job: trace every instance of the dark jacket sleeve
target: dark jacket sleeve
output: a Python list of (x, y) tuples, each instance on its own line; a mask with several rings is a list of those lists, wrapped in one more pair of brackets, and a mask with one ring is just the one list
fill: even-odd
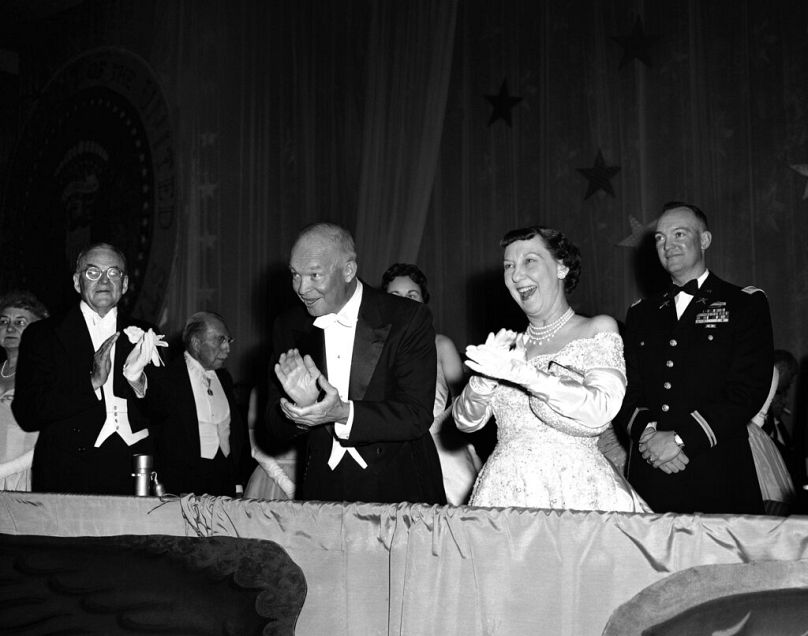
[(273, 335), (272, 339), (273, 347), (268, 372), (267, 407), (265, 420), (269, 429), (270, 439), (289, 440), (299, 436), (308, 431), (299, 428), (292, 422), (286, 418), (280, 407), (280, 400), (285, 394), (275, 373), (274, 368), (280, 355), (296, 347), (289, 325), (289, 314), (278, 316), (273, 325)]
[(658, 414), (648, 408), (648, 401), (643, 394), (643, 386), (640, 373), (638, 323), (640, 310), (638, 306), (632, 306), (627, 312), (626, 325), (623, 337), (627, 380), (627, 387), (622, 406), (620, 410), (614, 419), (614, 425), (620, 427), (625, 430), (633, 441), (639, 440), (648, 423), (657, 419)]
[(31, 324), (23, 333), (19, 353), (15, 386), (15, 395), (12, 406), (15, 419), (23, 430), (32, 431), (42, 430), (56, 422), (92, 414), (103, 408), (103, 404), (96, 395), (90, 379), (93, 362), (92, 351), (87, 352), (86, 360), (81, 360), (78, 367), (71, 365), (65, 350), (55, 333), (49, 319)]

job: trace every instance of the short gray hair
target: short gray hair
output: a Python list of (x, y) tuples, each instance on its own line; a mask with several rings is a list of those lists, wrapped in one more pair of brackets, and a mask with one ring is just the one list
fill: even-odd
[(337, 224), (328, 222), (317, 222), (304, 227), (299, 233), (294, 245), (296, 245), (304, 238), (315, 235), (322, 237), (336, 245), (341, 253), (346, 257), (346, 261), (357, 261), (357, 257), (354, 239), (349, 230)]
[(192, 337), (197, 336), (204, 333), (208, 328), (210, 320), (214, 319), (218, 320), (224, 325), (226, 325), (224, 318), (219, 314), (215, 312), (201, 311), (193, 314), (187, 319), (182, 334), (182, 339), (185, 349), (189, 347)]

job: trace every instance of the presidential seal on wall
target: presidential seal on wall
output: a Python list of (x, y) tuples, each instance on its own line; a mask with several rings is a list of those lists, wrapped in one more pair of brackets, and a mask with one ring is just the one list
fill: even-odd
[(13, 157), (0, 220), (0, 264), (5, 286), (34, 290), (53, 310), (76, 301), (71, 279), (77, 253), (88, 244), (101, 241), (112, 243), (124, 251), (128, 261), (129, 290), (120, 303), (127, 314), (157, 322), (173, 258), (176, 237), (175, 170), (171, 119), (161, 89), (148, 65), (131, 52), (104, 47), (84, 54), (65, 65), (50, 79), (31, 111)]

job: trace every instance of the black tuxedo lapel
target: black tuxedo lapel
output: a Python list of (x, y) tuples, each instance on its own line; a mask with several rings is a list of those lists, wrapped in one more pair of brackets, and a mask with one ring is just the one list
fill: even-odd
[(88, 375), (92, 373), (94, 347), (86, 323), (78, 305), (74, 305), (65, 315), (64, 319), (57, 327), (55, 331), (70, 359), (79, 360), (86, 360), (88, 365), (86, 371)]
[(352, 357), (349, 390), (350, 399), (362, 400), (375, 371), (383, 350), (386, 341), (392, 327), (390, 323), (382, 323), (377, 312), (365, 307), (365, 299), (363, 299), (356, 328)]
[(183, 414), (181, 425), (184, 430), (184, 437), (188, 442), (187, 455), (196, 458), (201, 457), (201, 444), (199, 436), (199, 428), (197, 410), (189, 371), (184, 356), (177, 363), (177, 385), (179, 392), (178, 398), (182, 403), (177, 412)]
[(298, 349), (303, 352), (308, 352), (318, 369), (327, 376), (327, 365), (325, 351), (324, 333), (322, 329), (313, 326), (313, 317), (307, 316), (309, 322), (293, 330), (293, 339)]

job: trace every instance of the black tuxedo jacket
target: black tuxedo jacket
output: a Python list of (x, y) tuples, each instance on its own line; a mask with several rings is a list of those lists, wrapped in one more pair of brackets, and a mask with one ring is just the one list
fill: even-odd
[[(158, 478), (170, 494), (188, 493), (204, 494), (199, 485), (199, 476), (203, 463), (200, 454), (199, 428), (196, 407), (190, 378), (184, 356), (179, 355), (164, 368), (156, 369), (150, 374), (147, 392), (148, 405), (153, 416), (152, 433), (155, 450), (155, 468)], [(230, 408), (230, 453), (227, 459), (230, 467), (230, 475), (222, 481), (218, 490), (206, 494), (234, 496), (236, 483), (243, 483), (243, 472), (249, 459), (249, 447), (246, 427), (236, 400), (231, 376), (224, 368), (216, 371), (223, 388)]]
[[(674, 299), (662, 293), (636, 303), (628, 311), (624, 340), (628, 385), (623, 405), (614, 422), (628, 430), (632, 446), (629, 459), (629, 480), (655, 512), (762, 513), (761, 495), (748, 440), (747, 424), (763, 405), (770, 385), (773, 361), (772, 327), (766, 295), (755, 288), (742, 289), (726, 282), (711, 273), (702, 286), (706, 298), (694, 297), (678, 321), (676, 316)], [(647, 424), (656, 421), (660, 431), (676, 431), (685, 443), (684, 450), (690, 461), (684, 471), (669, 475), (648, 465), (637, 450), (638, 441)]]
[[(27, 327), (21, 340), (12, 410), (21, 429), (40, 432), (35, 448), (32, 471), (33, 490), (49, 492), (85, 492), (88, 485), (75, 479), (72, 468), (94, 444), (106, 419), (105, 399), (98, 400), (90, 379), (93, 365), (94, 347), (81, 310), (77, 303), (63, 315), (49, 318), (33, 323)], [(123, 365), (133, 346), (122, 332), (116, 343), (113, 376), (113, 391), (116, 396), (127, 400), (128, 417), (132, 431), (136, 432), (148, 427), (149, 420), (141, 402), (123, 376)], [(131, 324), (147, 330), (153, 325), (122, 316), (119, 311), (117, 318), (117, 331), (121, 332)]]
[[(327, 464), (334, 436), (333, 425), (318, 426), (308, 431), (305, 448), (299, 458), (297, 498), (312, 500), (445, 503), (440, 463), (429, 429), (432, 422), (436, 377), (435, 335), (431, 314), (425, 305), (381, 292), (364, 284), (352, 356), (349, 398), (354, 402), (354, 418), (349, 439), (341, 444), (355, 447), (369, 466), (355, 480), (335, 485), (334, 473)], [(279, 355), (293, 348), (312, 357), (320, 370), (327, 374), (323, 329), (313, 327), (313, 318), (301, 304), (276, 319), (273, 336), (274, 363)], [(272, 436), (287, 439), (305, 433), (283, 415), (278, 400), (285, 394), (271, 369), (267, 418)], [(357, 462), (346, 454), (341, 462)]]

